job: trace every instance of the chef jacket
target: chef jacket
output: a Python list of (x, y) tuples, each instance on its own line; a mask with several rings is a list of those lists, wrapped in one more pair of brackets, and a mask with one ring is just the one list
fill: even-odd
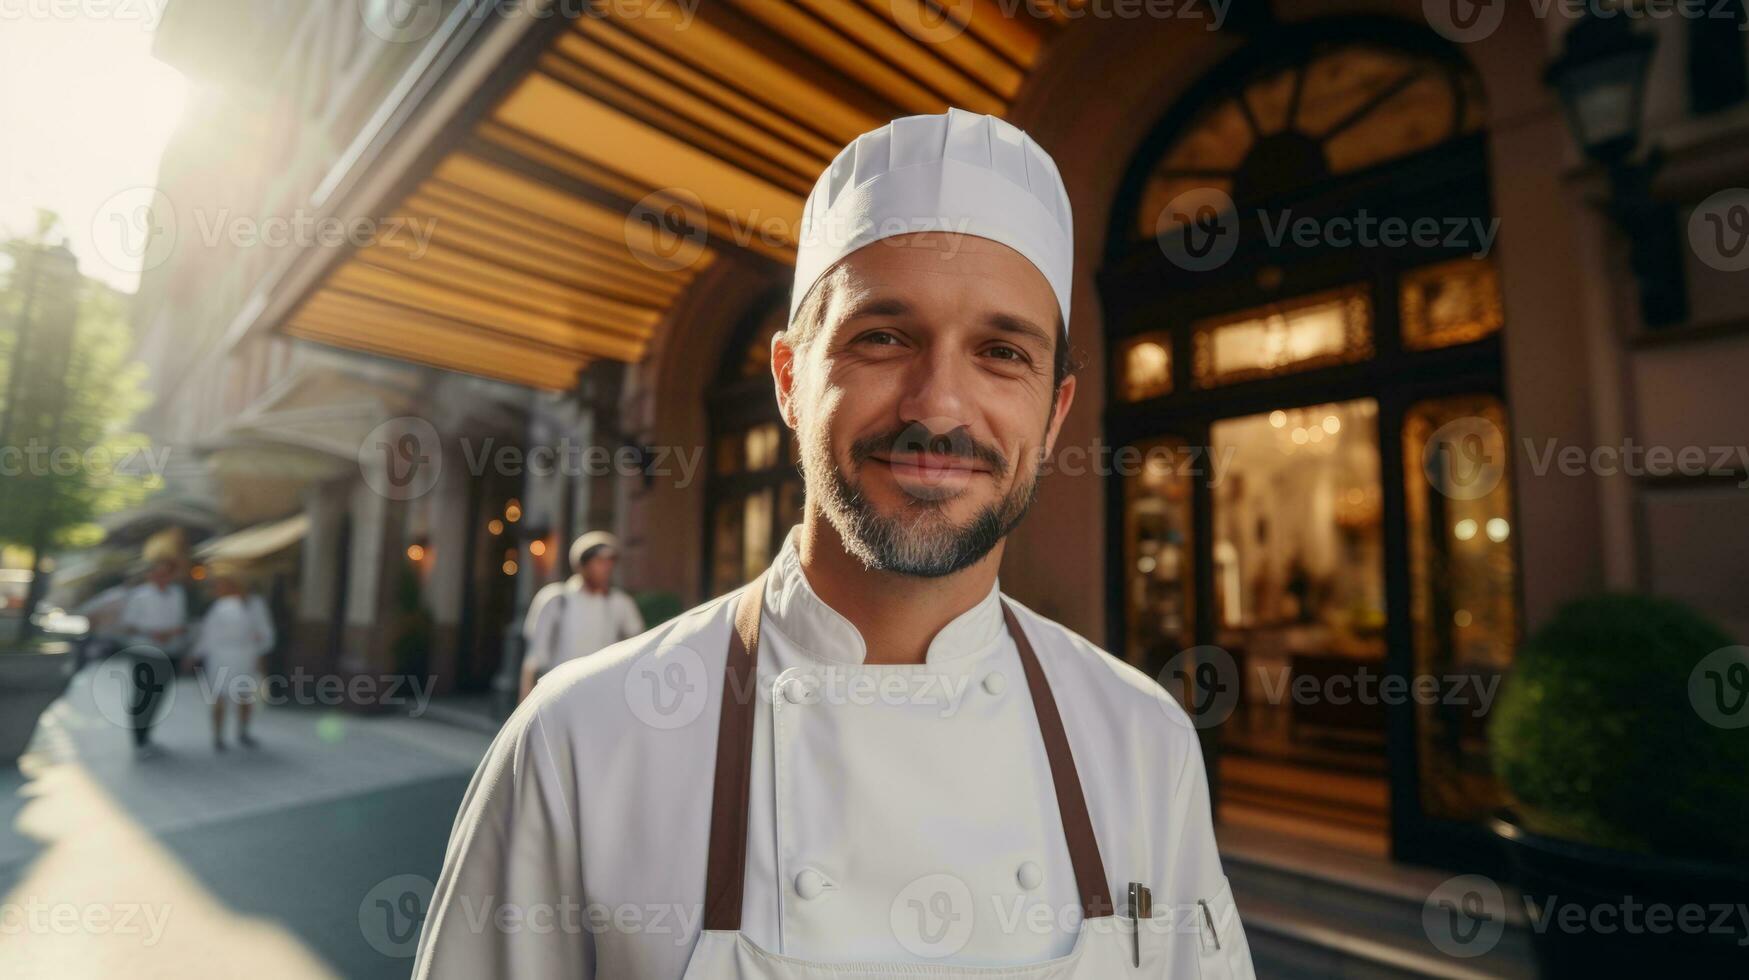
[(531, 602), (524, 626), (524, 636), (527, 643), (526, 662), (545, 672), (564, 662), (593, 654), (619, 641), (643, 633), (644, 623), (634, 601), (622, 590), (611, 588), (605, 593), (594, 593), (583, 587), (581, 576), (575, 575), (564, 581), (551, 583), (540, 590)]
[(158, 632), (181, 629), (187, 625), (187, 606), (185, 593), (180, 585), (173, 584), (161, 589), (149, 581), (135, 586), (129, 594), (118, 621), (118, 628), (134, 643), (152, 644), (151, 635)]
[[(1250, 976), (1250, 959), (1218, 856), (1198, 738), (1184, 711), (1148, 677), (993, 590), (934, 636), (923, 664), (869, 665), (860, 632), (813, 592), (801, 568), (794, 530), (763, 582), (741, 933), (764, 950), (797, 960), (994, 967), (1040, 962), (1071, 951), (1082, 912), (1037, 716), (1001, 606), (1008, 601), (1031, 641), (1060, 711), (1109, 883), (1120, 897), (1129, 881), (1149, 886), (1156, 915), (1178, 916), (1188, 937), (1168, 976), (1211, 975), (1198, 955), (1218, 958), (1217, 976)], [(736, 597), (732, 594), (549, 675), (497, 736), (465, 796), (427, 916), (413, 975), (418, 978), (521, 976), (680, 978), (700, 934), (720, 702)], [(913, 913), (947, 895), (949, 929), (933, 933), (913, 925)]]

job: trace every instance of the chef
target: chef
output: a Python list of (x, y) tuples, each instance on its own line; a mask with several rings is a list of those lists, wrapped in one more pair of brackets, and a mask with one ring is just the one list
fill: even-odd
[(591, 655), (619, 641), (639, 634), (646, 628), (635, 602), (627, 593), (611, 585), (619, 549), (618, 539), (606, 531), (591, 531), (579, 536), (570, 547), (569, 563), (574, 575), (565, 580), (551, 583), (539, 590), (532, 600), (524, 624), (525, 654), (521, 673), (519, 701), (528, 697), (539, 677), (565, 661)]
[(1066, 349), (1072, 262), (1071, 207), (1053, 160), (1024, 133), (997, 118), (953, 110), (896, 120), (853, 141), (820, 178), (805, 204), (789, 322), (771, 346), (778, 402), (800, 445), (807, 508), (769, 569), (746, 587), (548, 676), (498, 735), (465, 797), (423, 929), (415, 977), (850, 978), (908, 975), (1005, 978), (1252, 977), (1250, 954), (1217, 853), (1196, 729), (1152, 680), (1002, 594), (996, 579), (1007, 534), (1021, 522), (1076, 391)]

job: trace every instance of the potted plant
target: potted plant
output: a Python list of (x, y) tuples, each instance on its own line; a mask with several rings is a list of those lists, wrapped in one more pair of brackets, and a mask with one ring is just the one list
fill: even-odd
[(28, 747), (40, 716), (65, 690), (74, 672), (75, 662), (71, 644), (63, 641), (39, 641), (16, 646), (0, 647), (0, 766), (13, 766)]
[(1521, 652), (1491, 718), (1490, 737), (1495, 769), (1515, 805), (1492, 825), (1505, 843), (1532, 916), (1533, 946), (1544, 978), (1655, 975), (1674, 969), (1684, 976), (1749, 976), (1749, 936), (1740, 903), (1749, 900), (1749, 728), (1731, 728), (1691, 695), (1691, 679), (1708, 657), (1736, 658), (1729, 635), (1677, 602), (1645, 596), (1606, 594), (1571, 602), (1533, 636)]

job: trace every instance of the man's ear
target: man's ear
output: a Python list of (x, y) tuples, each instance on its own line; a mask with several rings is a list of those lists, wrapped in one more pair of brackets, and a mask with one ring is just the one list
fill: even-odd
[(1055, 394), (1055, 402), (1044, 441), (1044, 452), (1047, 457), (1053, 453), (1055, 444), (1063, 423), (1073, 402), (1076, 386), (1076, 377), (1072, 374), (1065, 378)]
[(794, 411), (795, 401), (795, 370), (797, 354), (789, 339), (789, 330), (777, 332), (773, 337), (770, 358), (776, 395), (781, 414), (787, 426), (793, 430), (797, 429), (797, 419)]

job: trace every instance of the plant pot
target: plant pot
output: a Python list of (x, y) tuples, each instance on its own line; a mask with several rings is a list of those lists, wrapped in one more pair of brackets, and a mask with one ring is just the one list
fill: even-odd
[(1542, 980), (1618, 976), (1749, 977), (1749, 904), (1749, 868), (1651, 856), (1577, 843), (1528, 832), (1507, 815), (1492, 819), (1490, 827), (1505, 845), (1531, 920), (1533, 950)]
[(13, 766), (29, 744), (41, 713), (65, 691), (75, 670), (76, 662), (70, 643), (54, 642), (21, 649), (0, 650), (0, 766)]

